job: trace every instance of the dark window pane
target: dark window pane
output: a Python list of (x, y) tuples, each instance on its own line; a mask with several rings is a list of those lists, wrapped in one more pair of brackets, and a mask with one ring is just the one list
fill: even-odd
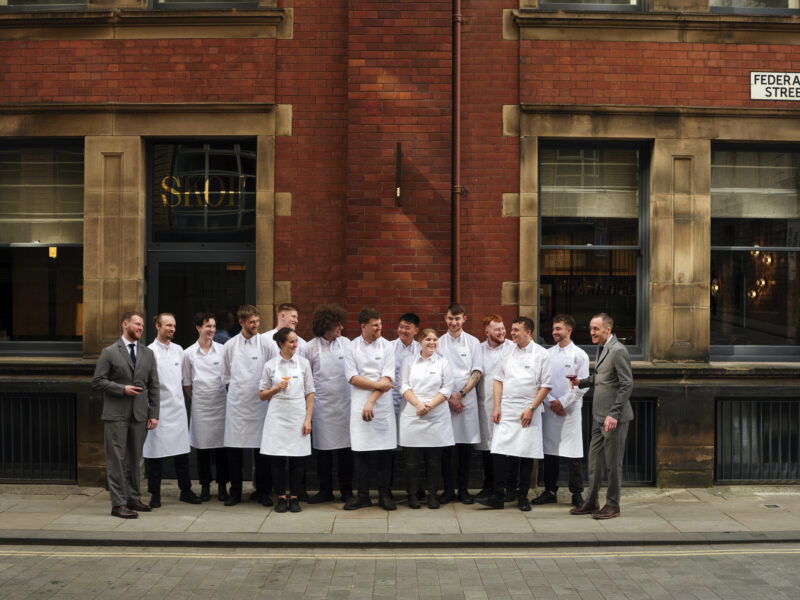
[(76, 341), (82, 338), (82, 313), (83, 247), (0, 248), (0, 341)]
[(541, 250), (540, 255), (540, 336), (549, 341), (550, 327), (554, 316), (561, 313), (572, 314), (577, 322), (572, 339), (579, 345), (592, 344), (587, 328), (591, 317), (600, 312), (607, 312), (615, 319), (614, 332), (623, 343), (630, 345), (637, 344), (636, 320), (637, 306), (637, 251), (621, 250), (607, 251), (559, 250)]
[(176, 242), (198, 242), (202, 243), (225, 242), (253, 243), (255, 238), (256, 167), (256, 141), (233, 142), (218, 141), (213, 143), (191, 142), (170, 144), (166, 143), (153, 144), (151, 153), (152, 167), (152, 239), (153, 243)]
[(800, 252), (722, 251), (711, 251), (711, 344), (724, 345), (795, 345), (800, 343), (800, 273), (798, 269), (798, 258)]
[[(789, 0), (710, 0), (709, 5), (711, 7), (742, 8), (762, 8), (785, 9), (790, 8)], [(796, 8), (796, 4), (792, 7)]]
[(638, 227), (640, 184), (639, 173), (639, 153), (638, 149), (577, 147), (554, 148), (542, 147), (540, 151), (540, 183), (541, 245), (577, 244), (582, 245), (638, 245)]
[[(194, 343), (197, 339), (197, 332), (193, 323), (193, 315), (201, 311), (214, 313), (217, 321), (217, 334), (214, 339), (222, 343), (239, 332), (240, 328), (235, 317), (237, 308), (246, 300), (246, 263), (236, 262), (205, 262), (201, 263), (177, 262), (161, 262), (159, 266), (158, 289), (158, 312), (172, 312), (176, 317), (177, 327), (174, 340), (184, 348)], [(151, 331), (150, 339), (156, 335)]]

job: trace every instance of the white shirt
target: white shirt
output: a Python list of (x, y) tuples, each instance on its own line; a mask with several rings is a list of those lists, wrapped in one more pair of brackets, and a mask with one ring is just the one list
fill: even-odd
[(430, 402), (439, 392), (448, 399), (453, 390), (453, 380), (448, 361), (443, 357), (434, 353), (430, 358), (425, 358), (418, 352), (416, 356), (408, 357), (401, 367), (401, 376), (399, 390), (402, 396), (407, 390), (412, 390), (417, 398), (423, 402)]
[(148, 430), (143, 449), (143, 457), (148, 458), (160, 458), (188, 453), (190, 449), (187, 412), (183, 394), (182, 377), (183, 350), (178, 344), (170, 343), (166, 345), (156, 340), (148, 346), (155, 354), (159, 378), (160, 401), (159, 424), (155, 429)]
[(375, 381), (384, 376), (393, 381), (395, 374), (394, 349), (391, 343), (381, 336), (370, 344), (360, 335), (351, 341), (351, 351), (345, 355), (345, 376), (349, 382), (354, 376), (361, 376)]
[(310, 364), (314, 380), (315, 392), (313, 418), (312, 445), (317, 450), (330, 450), (350, 447), (350, 417), (351, 387), (345, 375), (345, 358), (350, 350), (351, 341), (340, 335), (331, 342), (322, 337), (315, 337), (304, 347), (304, 354)]
[(207, 354), (197, 342), (184, 351), (182, 370), (183, 387), (192, 387), (190, 431), (190, 442), (193, 447), (205, 449), (222, 447), (224, 443), (224, 436), (226, 401), (226, 390), (222, 380), (222, 366), (224, 349), (221, 343), (212, 342)]
[[(501, 363), (494, 378), (503, 383), (503, 398), (526, 398), (533, 402), (540, 388), (552, 388), (551, 379), (551, 370), (548, 351), (536, 343), (532, 341), (522, 349), (516, 343)], [(511, 369), (510, 361), (514, 361), (520, 368)]]
[[(266, 345), (270, 346), (273, 357), (279, 355), (280, 349), (277, 343), (273, 338), (278, 329), (277, 327), (260, 335)], [(295, 354), (303, 355), (303, 350), (307, 343), (305, 340), (298, 335), (298, 346)]]
[[(223, 344), (223, 383), (229, 386), (232, 382), (232, 366), (235, 360), (241, 360), (245, 363), (239, 366), (252, 376), (247, 378), (257, 391), (256, 385), (263, 369), (263, 364), (275, 355), (271, 346), (264, 343), (261, 335), (257, 334), (246, 339), (241, 332)], [(245, 382), (237, 380), (236, 383), (240, 384)], [(238, 380), (242, 375), (236, 375)], [(256, 370), (256, 363), (259, 363)]]
[(440, 337), (437, 352), (448, 360), (453, 375), (455, 387), (453, 391), (459, 391), (465, 387), (470, 376), (473, 371), (482, 372), (480, 344), (477, 338), (463, 331), (458, 337), (454, 337), (448, 332)]
[[(589, 377), (589, 356), (572, 342), (565, 347), (555, 345), (548, 349), (550, 357), (552, 376), (552, 388), (546, 399), (548, 404), (555, 400), (559, 400), (563, 407), (567, 409), (578, 400), (582, 398), (589, 388), (574, 388), (570, 394), (569, 381), (566, 377), (567, 374), (575, 374), (580, 380)], [(568, 369), (572, 373), (567, 373)]]
[(280, 378), (279, 373), (292, 373), (301, 378), (303, 397), (315, 392), (313, 377), (309, 361), (305, 358), (295, 353), (289, 360), (280, 355), (274, 357), (264, 365), (259, 385), (259, 390), (267, 390), (272, 388)]
[(133, 344), (133, 353), (136, 358), (138, 358), (137, 346), (137, 342), (128, 340), (122, 335), (121, 339), (129, 355), (131, 350), (131, 344)]
[(205, 354), (198, 341), (185, 350), (182, 368), (182, 380), (185, 387), (191, 386), (193, 395), (197, 393), (212, 393), (221, 391), (224, 398), (225, 391), (222, 379), (222, 368), (224, 348), (222, 344), (212, 341), (209, 351)]
[(162, 405), (166, 397), (176, 401), (185, 406), (182, 383), (182, 367), (184, 351), (178, 344), (170, 342), (166, 345), (156, 340), (148, 346), (155, 354), (158, 366), (160, 395)]
[(418, 356), (420, 351), (420, 343), (414, 339), (407, 347), (401, 339), (397, 338), (391, 342), (394, 348), (395, 356), (395, 374), (393, 380), (395, 386), (392, 390), (393, 398), (396, 412), (398, 411), (403, 400), (402, 393), (400, 387), (402, 379), (401, 374), (404, 362), (410, 357)]
[(517, 347), (511, 340), (505, 339), (503, 343), (493, 347), (489, 345), (488, 340), (484, 340), (480, 345), (480, 352), (483, 380), (488, 380), (493, 386), (494, 376), (498, 368), (505, 353), (511, 351), (512, 348)]

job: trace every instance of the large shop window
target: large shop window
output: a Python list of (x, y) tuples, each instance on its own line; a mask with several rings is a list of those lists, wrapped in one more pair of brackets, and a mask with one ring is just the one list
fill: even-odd
[[(150, 169), (150, 197), (148, 215), (148, 238), (147, 309), (150, 314), (172, 312), (179, 326), (174, 340), (184, 347), (196, 342), (196, 332), (192, 322), (193, 315), (200, 311), (214, 313), (217, 323), (217, 340), (223, 342), (240, 331), (235, 316), (237, 307), (245, 303), (255, 304), (254, 264), (257, 156), (255, 139), (219, 140), (154, 141), (149, 145)], [(152, 339), (154, 332), (150, 328), (147, 335)]]
[(608, 12), (612, 11), (627, 12), (638, 12), (646, 10), (646, 0), (539, 0), (539, 10), (546, 11), (599, 11)]
[(759, 149), (736, 147), (717, 147), (712, 149), (711, 180), (711, 355), (716, 358), (745, 357), (766, 360), (797, 360), (800, 354), (800, 273), (797, 262), (800, 257), (800, 149)]
[(588, 324), (593, 314), (608, 312), (615, 320), (614, 332), (621, 341), (630, 347), (631, 354), (641, 356), (644, 348), (642, 319), (645, 311), (642, 270), (645, 263), (642, 256), (646, 236), (645, 215), (647, 148), (637, 145), (547, 144), (541, 145), (539, 153), (540, 211), (540, 327), (547, 341), (553, 317), (561, 313), (571, 313), (577, 321), (573, 338), (579, 345), (590, 346)]
[(70, 351), (80, 352), (82, 333), (84, 151), (82, 142), (52, 142), (44, 144), (13, 143), (0, 145), (0, 353)]

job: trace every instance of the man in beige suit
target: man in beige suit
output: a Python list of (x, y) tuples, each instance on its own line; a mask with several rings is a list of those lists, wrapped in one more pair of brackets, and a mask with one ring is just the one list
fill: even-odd
[[(589, 491), (586, 501), (569, 512), (576, 515), (592, 514), (595, 519), (610, 519), (620, 515), (620, 494), (623, 460), (628, 427), (634, 416), (629, 400), (633, 387), (630, 357), (626, 348), (612, 333), (613, 319), (605, 312), (594, 316), (590, 322), (590, 333), (593, 343), (598, 345), (593, 375), (578, 381), (577, 376), (570, 379), (570, 388), (577, 387), (582, 388), (593, 387), (593, 412), (591, 438), (589, 449)], [(601, 460), (605, 463), (608, 476), (608, 485), (605, 504), (600, 510), (598, 500), (601, 477)]]
[(155, 354), (140, 341), (144, 326), (143, 316), (137, 312), (127, 312), (122, 317), (122, 337), (102, 351), (95, 370), (92, 386), (94, 390), (103, 392), (103, 419), (108, 484), (112, 505), (111, 515), (121, 518), (129, 519), (138, 517), (137, 511), (146, 512), (151, 508), (141, 501), (139, 467), (147, 430), (157, 427), (159, 414), (159, 382)]

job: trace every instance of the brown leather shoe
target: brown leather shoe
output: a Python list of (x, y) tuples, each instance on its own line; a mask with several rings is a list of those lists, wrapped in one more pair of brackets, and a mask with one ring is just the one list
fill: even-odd
[(139, 512), (147, 512), (151, 511), (151, 507), (149, 505), (145, 504), (139, 498), (134, 500), (129, 500), (127, 504), (127, 508)]
[(585, 501), (577, 507), (570, 510), (569, 513), (573, 515), (583, 515), (592, 514), (599, 509), (598, 504), (591, 504)]
[(112, 508), (110, 515), (125, 519), (134, 519), (138, 517), (138, 513), (134, 511), (123, 505)]
[(614, 508), (608, 505), (604, 505), (603, 508), (593, 513), (593, 519), (610, 519), (616, 517), (620, 515), (620, 511), (618, 508)]

